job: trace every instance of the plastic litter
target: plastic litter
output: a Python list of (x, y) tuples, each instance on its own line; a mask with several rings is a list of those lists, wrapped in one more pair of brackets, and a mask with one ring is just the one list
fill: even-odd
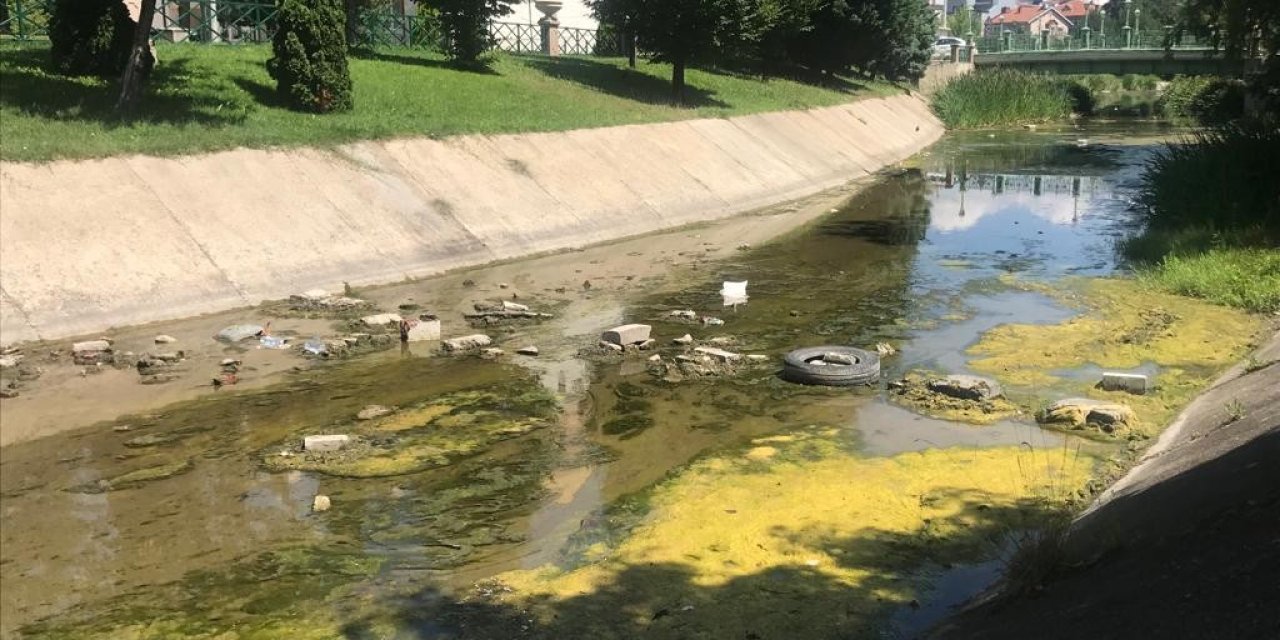
[(317, 337), (306, 341), (303, 345), (304, 352), (316, 355), (327, 355), (328, 349), (325, 343)]
[(261, 347), (268, 349), (285, 349), (289, 348), (288, 339), (274, 336), (262, 336), (259, 341)]
[(724, 281), (720, 293), (723, 298), (723, 306), (730, 306), (735, 307), (748, 301), (747, 289), (748, 281)]

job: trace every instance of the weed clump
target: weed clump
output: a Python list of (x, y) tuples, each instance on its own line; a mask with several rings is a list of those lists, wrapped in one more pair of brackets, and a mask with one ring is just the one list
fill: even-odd
[(933, 108), (941, 120), (950, 128), (968, 128), (1054, 121), (1068, 118), (1073, 111), (1089, 112), (1092, 106), (1091, 94), (1087, 89), (1071, 81), (1018, 71), (1001, 70), (990, 72), (979, 72), (960, 77), (946, 85), (933, 99)]

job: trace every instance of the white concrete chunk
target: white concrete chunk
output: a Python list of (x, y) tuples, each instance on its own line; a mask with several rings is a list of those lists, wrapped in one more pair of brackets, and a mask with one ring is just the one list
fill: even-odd
[(505, 300), (502, 300), (502, 306), (503, 310), (512, 311), (522, 311), (526, 312), (531, 310), (529, 306)]
[(829, 352), (822, 355), (822, 360), (827, 364), (853, 365), (858, 363), (856, 358), (848, 354), (833, 352)]
[(487, 347), (492, 344), (492, 340), (489, 336), (482, 334), (475, 334), (466, 336), (445, 340), (442, 347), (447, 351), (463, 351)]
[(650, 339), (651, 329), (651, 325), (639, 324), (628, 324), (619, 326), (604, 332), (601, 339), (606, 342), (622, 346), (640, 343), (644, 342)]
[(721, 362), (735, 362), (741, 359), (743, 355), (713, 347), (698, 347), (694, 349), (695, 353), (708, 356)]
[(1146, 393), (1149, 387), (1149, 380), (1147, 376), (1139, 374), (1131, 374), (1111, 372), (1104, 372), (1102, 377), (1101, 386), (1104, 390), (1113, 391), (1121, 390), (1140, 395)]
[(407, 332), (407, 342), (429, 341), (440, 340), (442, 327), (440, 319), (435, 320), (419, 320), (414, 322)]
[(111, 349), (111, 343), (107, 340), (101, 339), (74, 343), (71, 350), (75, 353), (96, 352), (107, 351)]
[(346, 447), (350, 440), (350, 436), (345, 434), (331, 434), (329, 435), (316, 435), (304, 437), (304, 450), (310, 452), (331, 452), (340, 450)]
[(391, 324), (397, 324), (401, 322), (402, 318), (399, 314), (391, 313), (385, 313), (366, 316), (360, 319), (362, 323), (369, 326), (383, 326)]

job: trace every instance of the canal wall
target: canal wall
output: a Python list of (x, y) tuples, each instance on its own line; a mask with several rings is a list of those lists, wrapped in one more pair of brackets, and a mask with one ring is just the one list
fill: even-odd
[(819, 109), (549, 133), (360, 142), (331, 149), (241, 150), (182, 157), (133, 156), (36, 164), (0, 162), (0, 339), (4, 344), (98, 332), (111, 327), (177, 318), (250, 305), (310, 289), (386, 283), (499, 260), (582, 246), (731, 215), (831, 188), (905, 158), (940, 138), (944, 128), (919, 96), (905, 94)]

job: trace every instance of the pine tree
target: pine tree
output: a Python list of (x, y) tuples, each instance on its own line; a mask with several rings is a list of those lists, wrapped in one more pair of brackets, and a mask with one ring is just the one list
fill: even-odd
[(323, 113), (348, 110), (353, 107), (352, 86), (346, 58), (345, 23), (344, 4), (339, 0), (281, 0), (277, 17), (278, 29), (273, 39), (274, 57), (267, 62), (269, 74), (276, 80), (279, 96), (293, 109)]

